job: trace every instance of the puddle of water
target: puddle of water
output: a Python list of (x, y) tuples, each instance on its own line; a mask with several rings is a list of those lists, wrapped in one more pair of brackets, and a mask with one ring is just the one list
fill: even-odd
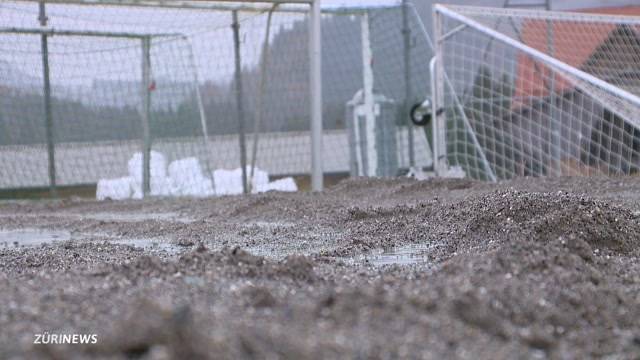
[(296, 254), (304, 254), (304, 252), (291, 250), (292, 249), (285, 249), (275, 246), (271, 246), (267, 244), (267, 245), (260, 246), (242, 247), (243, 250), (253, 255), (267, 258), (273, 260), (282, 260), (289, 255)]
[(67, 231), (44, 230), (38, 229), (23, 229), (21, 230), (0, 230), (0, 248), (17, 247), (32, 247), (55, 242), (70, 240), (72, 235)]
[(256, 221), (254, 222), (248, 222), (243, 224), (243, 227), (248, 229), (253, 228), (257, 228), (269, 230), (281, 228), (291, 228), (295, 226), (296, 224), (289, 222), (274, 222), (260, 221)]
[[(44, 244), (51, 244), (72, 239), (70, 232), (66, 231), (61, 231), (37, 229), (22, 229), (20, 230), (0, 230), (0, 249), (4, 248), (23, 247), (35, 247)], [(117, 239), (115, 240), (107, 240), (112, 243), (127, 245), (142, 249), (146, 251), (155, 252), (163, 251), (172, 254), (177, 254), (182, 250), (178, 245), (151, 239)]]
[(164, 242), (156, 240), (148, 239), (123, 239), (121, 240), (112, 240), (109, 242), (117, 244), (127, 245), (147, 251), (163, 251), (172, 254), (177, 254), (181, 251), (180, 247), (174, 244)]
[(11, 218), (15, 217), (32, 218), (45, 216), (47, 217), (70, 218), (81, 220), (89, 219), (90, 220), (126, 222), (137, 222), (151, 220), (158, 220), (171, 221), (185, 223), (191, 223), (197, 221), (194, 219), (186, 217), (181, 217), (176, 213), (115, 213), (105, 212), (81, 214), (73, 213), (66, 213), (31, 214), (0, 214), (0, 218)]
[(100, 212), (98, 213), (83, 214), (82, 218), (89, 219), (107, 221), (136, 222), (150, 220), (160, 220), (173, 221), (185, 223), (190, 223), (196, 220), (184, 217), (180, 217), (178, 213), (120, 213)]
[(418, 245), (411, 245), (409, 246), (404, 246), (395, 248), (364, 256), (364, 260), (370, 264), (377, 266), (392, 265), (408, 265), (426, 263), (429, 261), (428, 254), (435, 248), (434, 246)]

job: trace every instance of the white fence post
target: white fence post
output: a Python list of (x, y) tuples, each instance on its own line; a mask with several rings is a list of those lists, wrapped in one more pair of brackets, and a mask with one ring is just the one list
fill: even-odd
[(150, 38), (145, 36), (142, 40), (142, 82), (141, 86), (142, 96), (142, 128), (143, 132), (142, 167), (143, 165), (142, 173), (143, 177), (142, 186), (143, 196), (146, 197), (150, 194), (150, 159), (151, 145), (150, 122), (150, 91), (149, 87), (151, 83), (150, 72)]
[(444, 107), (444, 76), (443, 55), (443, 41), (442, 16), (438, 11), (434, 10), (434, 39), (435, 55), (432, 65), (432, 73), (433, 95), (433, 121), (432, 127), (433, 157), (434, 170), (438, 176), (443, 176), (448, 169), (446, 147), (446, 112), (436, 111)]
[(310, 27), (309, 31), (310, 41), (310, 81), (311, 89), (310, 93), (311, 99), (311, 137), (312, 145), (311, 154), (312, 170), (311, 179), (313, 191), (318, 192), (323, 190), (322, 136), (323, 132), (322, 116), (322, 58), (321, 35), (321, 0), (314, 0), (311, 4), (310, 19), (309, 23)]

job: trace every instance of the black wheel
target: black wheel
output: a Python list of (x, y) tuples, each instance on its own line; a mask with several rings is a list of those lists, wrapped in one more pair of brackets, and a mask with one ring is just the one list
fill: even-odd
[(432, 116), (430, 111), (432, 109), (424, 109), (422, 102), (414, 105), (411, 109), (410, 114), (411, 120), (415, 125), (420, 126), (427, 126), (430, 124)]

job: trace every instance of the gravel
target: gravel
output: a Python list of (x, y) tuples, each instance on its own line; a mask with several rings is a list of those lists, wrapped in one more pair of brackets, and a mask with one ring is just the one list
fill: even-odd
[[(0, 359), (39, 358), (142, 358), (146, 359), (199, 358), (231, 359), (242, 358), (465, 358), (476, 359), (525, 358), (637, 358), (640, 351), (640, 178), (603, 178), (522, 179), (493, 185), (465, 180), (346, 180), (322, 194), (300, 193), (292, 194), (270, 193), (245, 197), (99, 202), (78, 199), (31, 202), (5, 202), (0, 208), (0, 230), (7, 231), (39, 230), (40, 234), (68, 232), (70, 239), (27, 246), (0, 243)], [(37, 334), (96, 334), (96, 344), (33, 344)]]

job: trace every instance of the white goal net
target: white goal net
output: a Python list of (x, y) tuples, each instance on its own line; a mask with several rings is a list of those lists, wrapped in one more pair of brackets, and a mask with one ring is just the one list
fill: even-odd
[(434, 88), (437, 92), (437, 105), (442, 109), (434, 130), (437, 136), (440, 167), (459, 165), (470, 177), (488, 180), (508, 179), (519, 176), (616, 175), (637, 173), (640, 169), (640, 17), (590, 14), (530, 10), (496, 9), (455, 6), (438, 6), (434, 9), (436, 57)]
[[(312, 165), (312, 97), (308, 6), (238, 1), (45, 1), (44, 13), (38, 1), (0, 1), (0, 191), (15, 189), (96, 186), (101, 198), (141, 197), (146, 183), (150, 195), (200, 196), (234, 194), (246, 190), (237, 182), (242, 168), (247, 168), (247, 191), (288, 190), (307, 187)], [(407, 71), (407, 58), (420, 59), (431, 55), (416, 11), (395, 5), (323, 9), (322, 20), (322, 158), (324, 174), (349, 174), (354, 166), (353, 148), (390, 153), (389, 172), (393, 177), (412, 166), (429, 167), (431, 158), (426, 132), (411, 125), (401, 109), (425, 96), (429, 88), (427, 65), (414, 60)], [(365, 146), (355, 143), (349, 132), (353, 121), (347, 106), (364, 87), (365, 67), (370, 67), (370, 88), (393, 105), (387, 114), (393, 130)], [(295, 176), (296, 183), (274, 181)]]

